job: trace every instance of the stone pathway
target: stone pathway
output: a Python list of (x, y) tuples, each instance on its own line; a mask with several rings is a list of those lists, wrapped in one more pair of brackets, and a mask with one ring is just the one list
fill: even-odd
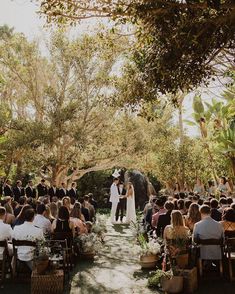
[(74, 272), (76, 272), (72, 278), (71, 285), (71, 290), (67, 293), (76, 294), (117, 294), (139, 294), (143, 293), (146, 294), (157, 293), (156, 291), (152, 291), (146, 287), (148, 272), (146, 271), (142, 271), (138, 261), (139, 261), (138, 257), (133, 254), (133, 236), (129, 226), (121, 224), (115, 225), (108, 224), (107, 228), (108, 232), (105, 238), (105, 244), (96, 260), (92, 263), (85, 261), (80, 261)]

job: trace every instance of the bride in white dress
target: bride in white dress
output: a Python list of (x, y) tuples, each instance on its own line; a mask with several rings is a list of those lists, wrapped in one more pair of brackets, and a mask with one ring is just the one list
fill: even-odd
[(127, 188), (127, 192), (125, 197), (127, 198), (126, 217), (126, 223), (128, 223), (135, 222), (136, 220), (135, 200), (135, 195), (134, 188), (131, 182), (128, 182)]

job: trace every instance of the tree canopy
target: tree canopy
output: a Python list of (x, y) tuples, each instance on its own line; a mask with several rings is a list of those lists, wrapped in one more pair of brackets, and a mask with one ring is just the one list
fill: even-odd
[(42, 14), (46, 15), (48, 22), (55, 22), (59, 24), (74, 24), (82, 20), (97, 17), (111, 18), (115, 23), (133, 23), (136, 27), (136, 36), (138, 40), (134, 52), (134, 59), (141, 73), (140, 76), (141, 80), (148, 84), (152, 92), (157, 93), (159, 92), (164, 93), (171, 92), (176, 93), (180, 90), (189, 90), (199, 86), (203, 83), (207, 83), (211, 77), (215, 74), (216, 67), (215, 63), (217, 56), (223, 56), (223, 63), (234, 63), (233, 57), (235, 46), (235, 5), (234, 1), (226, 0), (222, 1), (218, 0), (204, 1), (192, 0), (183, 2), (175, 0), (132, 0), (127, 1), (119, 0), (115, 0), (77, 1), (56, 0), (52, 1), (40, 0), (40, 9)]

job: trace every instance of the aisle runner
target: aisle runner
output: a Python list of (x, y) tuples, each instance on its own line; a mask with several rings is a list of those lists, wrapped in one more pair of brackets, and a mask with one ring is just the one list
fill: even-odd
[(151, 291), (146, 287), (147, 281), (147, 272), (142, 272), (138, 263), (139, 258), (132, 253), (133, 243), (133, 237), (128, 225), (123, 225), (119, 224), (113, 226), (107, 222), (107, 234), (105, 238), (105, 243), (98, 257), (94, 263), (82, 262), (77, 266), (77, 272), (73, 278), (71, 286), (70, 294), (110, 294), (144, 294), (157, 293)]

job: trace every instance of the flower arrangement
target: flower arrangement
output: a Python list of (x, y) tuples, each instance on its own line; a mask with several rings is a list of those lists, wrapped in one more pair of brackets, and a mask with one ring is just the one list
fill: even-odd
[(139, 254), (140, 256), (157, 255), (159, 252), (160, 254), (161, 246), (159, 243), (152, 239), (148, 242), (146, 240), (143, 234), (140, 234), (138, 237), (139, 245), (135, 246), (135, 252)]
[(94, 224), (92, 228), (92, 232), (96, 234), (101, 241), (102, 243), (104, 240), (104, 235), (107, 231), (106, 226), (106, 220), (107, 220), (106, 216), (102, 215), (97, 215), (96, 219), (96, 223)]
[(86, 253), (91, 252), (95, 253), (96, 252), (100, 249), (100, 245), (101, 245), (99, 240), (96, 234), (95, 233), (91, 233), (89, 234), (83, 234), (77, 237), (74, 241), (77, 244), (79, 252), (82, 253)]

